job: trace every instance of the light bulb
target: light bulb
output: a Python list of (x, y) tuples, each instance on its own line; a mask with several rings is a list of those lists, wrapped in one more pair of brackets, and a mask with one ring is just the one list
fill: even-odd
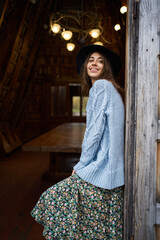
[(103, 45), (103, 43), (101, 42), (96, 42), (93, 44), (98, 45), (104, 46)]
[(55, 23), (52, 25), (51, 24), (51, 29), (54, 33), (58, 33), (60, 31), (61, 27), (59, 24)]
[(72, 35), (73, 35), (71, 31), (67, 30), (69, 31), (63, 31), (61, 34), (64, 39), (67, 40), (71, 39)]
[(120, 12), (123, 14), (127, 12), (127, 7), (125, 6), (123, 6), (120, 8)]
[(100, 30), (98, 29), (92, 29), (89, 33), (93, 38), (97, 38), (100, 34)]
[(69, 51), (73, 51), (75, 47), (75, 44), (73, 43), (67, 43), (67, 50)]
[(115, 30), (118, 31), (121, 29), (120, 24), (116, 24), (114, 27)]

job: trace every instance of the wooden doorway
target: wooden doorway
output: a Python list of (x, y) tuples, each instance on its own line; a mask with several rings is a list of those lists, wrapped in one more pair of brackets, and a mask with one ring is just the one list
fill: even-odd
[[(150, 240), (160, 239), (160, 225), (159, 200), (160, 193), (159, 189), (160, 183), (160, 165), (159, 142), (158, 145), (158, 154), (157, 156), (158, 128), (158, 88), (159, 44), (159, 35), (158, 31), (160, 11), (160, 3), (155, 0), (151, 1), (143, 0), (132, 0), (128, 2), (128, 12), (126, 38), (126, 109), (126, 128), (125, 151), (125, 215), (124, 238), (126, 240), (143, 240), (141, 239)], [(157, 193), (156, 190), (156, 177), (157, 179)]]

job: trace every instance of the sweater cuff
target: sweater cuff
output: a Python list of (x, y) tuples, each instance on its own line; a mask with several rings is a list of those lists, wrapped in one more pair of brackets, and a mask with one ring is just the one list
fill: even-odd
[(83, 168), (84, 168), (85, 164), (84, 164), (80, 161), (72, 168), (76, 171), (77, 171)]

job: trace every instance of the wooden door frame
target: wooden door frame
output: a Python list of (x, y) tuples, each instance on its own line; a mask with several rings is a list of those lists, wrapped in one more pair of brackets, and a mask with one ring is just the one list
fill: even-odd
[(160, 10), (160, 5), (157, 0), (128, 0), (128, 6), (126, 36), (126, 77), (125, 81), (126, 99), (126, 120), (125, 143), (125, 197), (124, 202), (125, 206), (124, 215), (124, 239), (127, 240), (151, 240), (155, 240), (156, 209), (156, 179), (157, 147), (158, 113), (158, 67), (159, 43), (158, 22)]

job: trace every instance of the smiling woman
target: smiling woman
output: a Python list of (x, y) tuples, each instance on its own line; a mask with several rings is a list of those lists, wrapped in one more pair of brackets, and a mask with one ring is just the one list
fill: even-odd
[(79, 162), (75, 165), (71, 176), (53, 186), (43, 193), (31, 214), (38, 222), (44, 226), (44, 233), (45, 239), (123, 239), (123, 197), (124, 175), (124, 106), (121, 96), (117, 90), (118, 83), (116, 84), (114, 77), (118, 72), (119, 65), (115, 67), (114, 64), (120, 63), (119, 57), (107, 48), (100, 46), (90, 45), (81, 49), (77, 59), (77, 63), (83, 76), (82, 83), (88, 83), (86, 88), (89, 92), (89, 97), (86, 108), (87, 112), (87, 124), (82, 145), (82, 150)]
[[(82, 79), (81, 86), (82, 93), (83, 95), (87, 95), (89, 93), (89, 89), (92, 87), (92, 83), (91, 78), (89, 75), (90, 73), (93, 78), (95, 77), (95, 81), (97, 79), (106, 79), (112, 83), (120, 94), (123, 99), (123, 92), (120, 86), (115, 79), (119, 72), (121, 68), (121, 61), (118, 55), (113, 52), (109, 49), (105, 47), (98, 45), (89, 45), (84, 47), (79, 51), (77, 61), (77, 70), (80, 74)], [(91, 70), (92, 67), (92, 72)]]
[(91, 54), (88, 60), (87, 67), (87, 73), (91, 80), (93, 86), (93, 84), (97, 79), (100, 79), (104, 71), (104, 57), (100, 54), (97, 52)]

